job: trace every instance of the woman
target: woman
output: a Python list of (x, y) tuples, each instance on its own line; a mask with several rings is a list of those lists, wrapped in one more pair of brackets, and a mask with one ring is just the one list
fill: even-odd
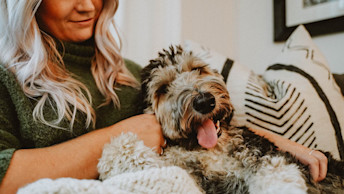
[[(159, 154), (165, 145), (160, 126), (153, 115), (142, 114), (140, 93), (137, 88), (140, 68), (132, 62), (122, 59), (119, 52), (119, 48), (109, 30), (110, 25), (114, 27), (113, 18), (118, 6), (118, 0), (33, 0), (29, 1), (15, 0), (2, 0), (1, 4), (0, 31), (0, 167), (0, 193), (13, 193), (22, 186), (41, 178), (51, 178), (66, 177), (96, 179), (98, 175), (96, 165), (102, 151), (103, 145), (109, 142), (110, 138), (125, 132), (133, 132), (148, 146), (154, 148)], [(277, 144), (283, 150), (287, 150), (294, 154), (305, 163), (310, 165), (314, 180), (321, 180), (326, 174), (326, 160), (319, 159), (320, 152), (315, 152), (308, 154), (310, 150), (274, 135), (257, 130), (259, 135), (265, 135)]]
[[(0, 157), (2, 183), (0, 189), (0, 193), (12, 193), (25, 184), (43, 177), (52, 177), (98, 178), (96, 165), (103, 146), (112, 137), (124, 132), (131, 131), (144, 141), (147, 146), (156, 148), (159, 153), (164, 142), (159, 125), (153, 115), (140, 115), (128, 118), (142, 112), (140, 104), (140, 93), (137, 89), (138, 83), (132, 74), (138, 77), (140, 68), (128, 60), (125, 65), (119, 53), (119, 49), (109, 31), (113, 16), (119, 3), (114, 0), (34, 0), (30, 1), (14, 0), (1, 1), (1, 31), (0, 48), (5, 51), (0, 53), (1, 71), (0, 94), (1, 98), (0, 139), (1, 148)], [(13, 76), (18, 81), (13, 83)], [(114, 87), (120, 89), (115, 91)], [(94, 128), (103, 128), (98, 130)]]

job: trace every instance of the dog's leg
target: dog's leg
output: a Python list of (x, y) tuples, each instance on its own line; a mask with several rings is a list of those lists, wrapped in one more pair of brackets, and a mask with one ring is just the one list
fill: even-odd
[(162, 167), (164, 163), (158, 155), (152, 149), (145, 146), (143, 142), (137, 138), (137, 136), (131, 133), (125, 133), (113, 139), (110, 143), (105, 145), (103, 151), (102, 156), (98, 163), (98, 171), (100, 174), (100, 179), (103, 180), (125, 172), (135, 172), (140, 170), (147, 169), (154, 167)]
[(287, 164), (285, 158), (280, 156), (265, 156), (260, 160), (262, 161), (261, 165), (254, 174), (248, 177), (249, 193), (266, 194), (273, 194), (277, 193), (282, 194), (287, 194), (291, 193), (296, 194), (303, 194), (307, 193), (307, 188), (305, 180), (300, 170), (296, 164)]

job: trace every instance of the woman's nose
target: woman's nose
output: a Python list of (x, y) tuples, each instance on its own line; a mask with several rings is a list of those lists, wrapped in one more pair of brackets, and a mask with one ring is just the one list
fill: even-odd
[(95, 6), (94, 5), (93, 0), (78, 0), (76, 7), (76, 10), (80, 12), (88, 12), (93, 11), (95, 10)]

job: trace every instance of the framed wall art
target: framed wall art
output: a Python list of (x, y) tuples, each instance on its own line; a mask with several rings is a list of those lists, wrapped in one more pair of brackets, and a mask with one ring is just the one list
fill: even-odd
[(286, 40), (294, 29), (299, 25), (302, 24), (305, 26), (312, 36), (320, 35), (337, 32), (344, 31), (344, 0), (274, 0), (274, 42), (282, 41)]

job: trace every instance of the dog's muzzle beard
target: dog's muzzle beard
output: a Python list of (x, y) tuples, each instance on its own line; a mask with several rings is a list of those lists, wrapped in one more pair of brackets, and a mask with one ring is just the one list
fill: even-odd
[(180, 125), (180, 129), (177, 131), (180, 131), (182, 138), (178, 139), (171, 140), (174, 145), (178, 144), (190, 150), (195, 148), (199, 148), (203, 147), (208, 149), (216, 146), (218, 138), (221, 136), (222, 132), (221, 126), (228, 125), (230, 118), (232, 110), (229, 100), (227, 96), (223, 98), (217, 97), (217, 98), (212, 94), (208, 92), (199, 92), (198, 94), (194, 95), (188, 100), (183, 99), (189, 103), (183, 104), (182, 110), (184, 110), (179, 120)]

